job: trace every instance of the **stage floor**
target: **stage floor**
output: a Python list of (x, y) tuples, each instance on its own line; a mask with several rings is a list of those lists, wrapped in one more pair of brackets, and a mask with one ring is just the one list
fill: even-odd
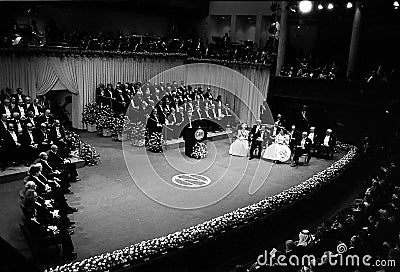
[[(168, 234), (204, 221), (258, 201), (268, 196), (276, 194), (303, 181), (314, 174), (325, 169), (344, 154), (336, 154), (333, 160), (312, 159), (309, 166), (300, 166), (293, 168), (286, 164), (274, 164), (268, 161), (228, 156), (230, 139), (208, 142), (209, 155), (205, 159), (197, 160), (185, 157), (183, 149), (168, 150), (160, 154), (146, 152), (144, 148), (139, 148), (113, 141), (109, 138), (99, 137), (93, 134), (83, 133), (82, 138), (94, 146), (101, 155), (101, 163), (97, 166), (85, 167), (78, 170), (82, 181), (71, 185), (74, 195), (67, 196), (71, 206), (79, 208), (79, 212), (69, 217), (76, 222), (75, 233), (72, 237), (78, 256), (78, 260), (130, 245), (134, 243)], [(21, 247), (22, 234), (18, 235), (19, 230), (16, 222), (9, 222), (20, 218), (14, 214), (19, 212), (17, 191), (23, 183), (16, 182), (0, 185), (0, 203), (5, 208), (0, 216), (1, 236), (17, 247)], [(182, 186), (183, 181), (178, 185), (171, 181), (174, 175), (187, 174), (200, 174), (208, 178), (211, 183), (206, 186), (194, 188)], [(194, 179), (192, 185), (203, 181)]]

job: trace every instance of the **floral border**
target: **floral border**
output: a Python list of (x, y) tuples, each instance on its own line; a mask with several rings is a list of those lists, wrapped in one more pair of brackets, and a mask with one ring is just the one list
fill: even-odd
[(316, 191), (321, 186), (328, 183), (334, 178), (342, 173), (358, 156), (358, 149), (354, 146), (338, 143), (337, 149), (348, 151), (341, 159), (335, 162), (330, 166), (301, 183), (286, 190), (276, 195), (268, 197), (258, 202), (248, 206), (240, 208), (194, 226), (160, 237), (138, 243), (124, 248), (85, 259), (81, 261), (70, 263), (45, 270), (48, 272), (56, 272), (103, 271), (107, 271), (129, 266), (133, 264), (146, 261), (164, 254), (170, 251), (180, 249), (206, 239), (211, 235), (216, 235), (222, 232), (228, 231), (240, 225), (242, 225), (290, 204), (311, 193)]
[(236, 66), (234, 65), (240, 66), (244, 66), (258, 68), (270, 68), (271, 64), (258, 63), (252, 62), (234, 61), (230, 60), (216, 59), (210, 59), (196, 58), (190, 57), (185, 60), (185, 63), (209, 63), (222, 65), (229, 66)]
[(77, 48), (56, 48), (40, 47), (35, 48), (0, 48), (0, 54), (12, 54), (21, 55), (25, 54), (40, 55), (64, 57), (72, 55), (74, 56), (91, 57), (154, 57), (170, 57), (187, 58), (187, 54), (183, 53), (169, 53), (147, 52), (120, 52), (116, 51), (94, 50), (84, 50)]

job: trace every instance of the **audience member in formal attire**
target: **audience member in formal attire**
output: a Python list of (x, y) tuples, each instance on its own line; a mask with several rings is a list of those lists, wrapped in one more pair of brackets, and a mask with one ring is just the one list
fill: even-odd
[(336, 143), (336, 137), (332, 134), (332, 130), (327, 128), (325, 136), (321, 137), (320, 140), (321, 141), (318, 146), (318, 155), (321, 156), (325, 155), (328, 157), (326, 158), (331, 158), (333, 156), (334, 150)]
[(37, 143), (39, 144), (39, 151), (47, 151), (50, 149), (50, 145), (52, 144), (49, 133), (48, 126), (46, 122), (44, 122), (40, 124), (40, 128), (35, 130), (35, 136), (33, 136), (37, 139)]
[(4, 154), (7, 154), (6, 158), (5, 158), (7, 166), (12, 165), (16, 166), (19, 163), (24, 162), (26, 159), (23, 154), (22, 151), (22, 143), (21, 139), (22, 137), (17, 134), (15, 130), (14, 125), (11, 121), (8, 125), (8, 130), (4, 133), (3, 138), (3, 144)]
[(4, 100), (3, 100), (1, 105), (0, 106), (0, 113), (2, 114), (6, 114), (7, 118), (11, 118), (12, 111), (12, 107), (10, 103), (10, 99), (8, 98), (4, 98)]
[(48, 158), (47, 160), (50, 166), (54, 169), (61, 171), (66, 171), (68, 175), (68, 179), (71, 183), (72, 182), (80, 181), (76, 168), (76, 165), (68, 160), (62, 157), (59, 152), (59, 147), (58, 149), (57, 145), (52, 145), (50, 150), (48, 154)]
[(51, 113), (50, 109), (46, 109), (44, 112), (44, 114), (38, 117), (38, 121), (40, 124), (44, 123), (49, 126), (53, 125), (54, 119)]
[(39, 104), (39, 100), (35, 98), (31, 104), (27, 105), (27, 111), (32, 111), (34, 115), (34, 117), (38, 117), (44, 112), (43, 107)]
[(301, 136), (299, 131), (297, 130), (295, 125), (292, 125), (290, 132), (289, 130), (289, 135), (290, 139), (289, 140), (289, 146), (292, 154), (294, 154), (294, 152), (295, 148), (300, 140), (300, 138)]
[(27, 166), (38, 156), (39, 152), (39, 145), (36, 138), (35, 138), (33, 130), (34, 128), (32, 124), (31, 123), (27, 123), (23, 132), (21, 136), (21, 140), (22, 148), (24, 152), (24, 156), (26, 156), (26, 160), (25, 165)]
[(264, 132), (262, 130), (261, 120), (257, 120), (256, 124), (253, 126), (249, 134), (250, 149), (250, 153), (249, 160), (253, 159), (254, 157), (254, 152), (257, 147), (258, 149), (257, 158), (261, 158), (262, 147), (263, 141)]
[(49, 133), (50, 142), (58, 146), (59, 150), (63, 157), (69, 155), (69, 147), (67, 147), (67, 143), (65, 137), (65, 130), (63, 126), (61, 125), (60, 121), (56, 119), (54, 122), (53, 126), (51, 126)]
[(230, 145), (229, 154), (231, 155), (243, 157), (247, 157), (249, 149), (249, 142), (248, 140), (249, 136), (249, 132), (247, 129), (247, 124), (242, 124), (240, 129), (238, 130), (236, 140)]
[[(298, 165), (300, 157), (305, 154), (309, 154), (312, 143), (312, 141), (306, 136), (308, 136), (307, 132), (303, 132), (302, 134), (302, 138), (297, 146), (295, 147), (294, 152), (293, 161), (291, 165), (291, 166), (295, 166)], [(307, 165), (309, 162), (311, 157), (309, 155), (307, 158)]]

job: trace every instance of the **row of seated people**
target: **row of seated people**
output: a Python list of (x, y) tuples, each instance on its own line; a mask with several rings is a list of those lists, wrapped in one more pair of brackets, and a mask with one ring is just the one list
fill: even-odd
[[(60, 151), (63, 156), (68, 156), (70, 151), (70, 145), (66, 139), (65, 129), (58, 120), (53, 117), (49, 109), (44, 110), (40, 105), (31, 106), (34, 104), (24, 105), (27, 110), (22, 116), (20, 111), (13, 110), (8, 108), (6, 103), (8, 99), (6, 98), (0, 106), (3, 110), (1, 111), (0, 130), (0, 148), (1, 152), (7, 153), (9, 156), (1, 156), (0, 163), (2, 171), (9, 166), (13, 166), (24, 163), (27, 167), (32, 163), (34, 159), (40, 152), (49, 150), (51, 145), (55, 144), (60, 147)], [(31, 111), (30, 107), (36, 108), (36, 111)]]
[[(291, 272), (308, 271), (312, 272), (355, 271), (391, 272), (398, 271), (398, 266), (400, 262), (400, 223), (399, 212), (400, 206), (399, 167), (391, 162), (382, 167), (376, 176), (367, 182), (367, 188), (361, 196), (349, 207), (337, 214), (330, 220), (324, 221), (312, 234), (308, 229), (300, 232), (297, 241), (287, 240), (283, 248), (273, 249), (275, 254), (271, 261), (266, 265), (261, 258), (247, 269), (241, 265), (237, 266), (236, 271), (280, 271)], [(302, 258), (305, 256), (311, 256), (314, 258)], [(358, 256), (358, 263), (353, 256)], [(363, 256), (370, 256), (368, 259)], [(364, 259), (367, 263), (363, 263)]]
[(190, 85), (185, 85), (183, 81), (179, 84), (175, 80), (172, 84), (162, 82), (153, 84), (149, 82), (143, 83), (138, 82), (134, 83), (124, 83), (118, 82), (114, 89), (112, 84), (107, 84), (107, 88), (101, 82), (96, 90), (96, 104), (109, 106), (117, 115), (132, 111), (137, 111), (158, 105), (169, 113), (171, 107), (176, 110), (178, 106), (184, 106), (186, 111), (186, 106), (192, 106), (191, 111), (194, 105), (184, 105), (195, 100), (202, 101), (201, 108), (204, 109), (204, 104), (205, 100), (215, 103), (217, 113), (223, 109), (223, 104), (220, 96), (214, 99), (213, 95), (210, 87), (205, 91), (200, 87), (194, 88)]
[(79, 211), (69, 206), (64, 195), (73, 193), (70, 189), (70, 182), (75, 182), (79, 180), (75, 165), (61, 157), (59, 153), (57, 145), (52, 145), (48, 152), (41, 152), (35, 162), (30, 168), (27, 175), (24, 179), (24, 187), (20, 192), (20, 206), (24, 216), (22, 228), (30, 242), (47, 240), (51, 244), (61, 244), (62, 248), (62, 256), (64, 260), (69, 261), (77, 257), (74, 248), (71, 238), (75, 223), (68, 218), (68, 215)]
[[(267, 125), (261, 123), (261, 120), (258, 120), (256, 124), (249, 131), (246, 124), (242, 124), (240, 129), (238, 130), (236, 139), (230, 146), (229, 154), (232, 155), (252, 158), (257, 157), (278, 162), (279, 161), (284, 162), (292, 158), (292, 166), (298, 165), (300, 156), (306, 155), (306, 163), (308, 164), (312, 155), (320, 157), (329, 157), (333, 156), (334, 150), (336, 143), (336, 138), (333, 134), (331, 129), (327, 129), (324, 134), (315, 133), (315, 127), (311, 127), (308, 131), (299, 132), (294, 124), (289, 131), (283, 127), (275, 125), (267, 127)], [(258, 150), (256, 155), (254, 155), (256, 149)], [(264, 154), (262, 149), (265, 149)]]

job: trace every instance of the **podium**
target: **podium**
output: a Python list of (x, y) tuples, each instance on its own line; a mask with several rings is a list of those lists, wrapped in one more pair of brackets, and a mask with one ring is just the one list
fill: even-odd
[(207, 130), (205, 127), (199, 126), (195, 126), (189, 127), (191, 126), (186, 126), (183, 131), (183, 138), (185, 142), (185, 155), (186, 155), (190, 157), (193, 151), (193, 147), (197, 144), (195, 143), (201, 142), (207, 139)]

